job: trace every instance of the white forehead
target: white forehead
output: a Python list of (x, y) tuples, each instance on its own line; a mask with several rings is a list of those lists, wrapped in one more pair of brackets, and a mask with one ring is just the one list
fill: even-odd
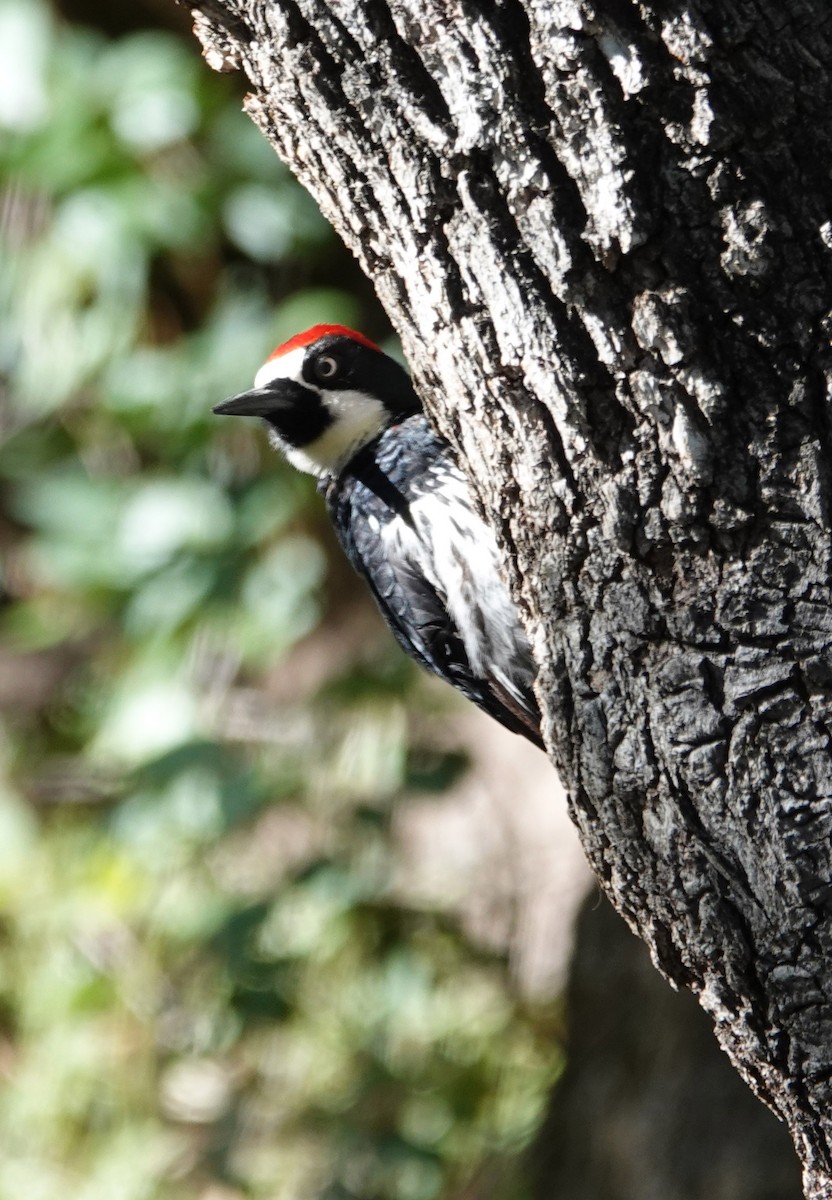
[(255, 377), (254, 384), (255, 388), (263, 388), (277, 378), (300, 379), (302, 367), (307, 347), (297, 347), (269, 360), (260, 368)]

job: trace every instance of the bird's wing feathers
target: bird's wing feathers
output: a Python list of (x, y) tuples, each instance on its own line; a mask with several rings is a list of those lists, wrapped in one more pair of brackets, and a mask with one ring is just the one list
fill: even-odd
[(364, 538), (363, 545), (353, 560), (367, 580), (385, 620), (402, 648), (428, 670), (440, 676), (510, 729), (522, 733), (542, 746), (538, 731), (540, 716), (532, 690), (525, 691), (503, 678), (498, 679), (487, 671), (479, 674), (472, 670), (460, 632), (449, 618), (445, 601), (422, 573), (419, 564), (406, 555), (387, 557), (380, 542), (377, 554), (370, 552)]
[(424, 460), (413, 462), (414, 437), (408, 437), (409, 462), (399, 463), (399, 442), (391, 437), (389, 449), (382, 443), (373, 456), (371, 469), (357, 470), (358, 477), (338, 482), (327, 491), (327, 499), (345, 549), (354, 566), (366, 578), (387, 623), (405, 651), (510, 728), (540, 745), (538, 708), (532, 689), (534, 666), (510, 596), (498, 573), (496, 542), (469, 503), (466, 481), (445, 452), (446, 446), (424, 425)]

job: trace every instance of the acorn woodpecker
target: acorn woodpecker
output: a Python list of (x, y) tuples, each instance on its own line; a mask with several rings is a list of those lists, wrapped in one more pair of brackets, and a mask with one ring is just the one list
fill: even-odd
[(257, 416), (265, 421), (271, 443), (297, 468), (316, 476), (340, 542), (354, 567), (366, 578), (384, 618), (402, 648), (421, 665), (446, 680), (502, 724), (542, 747), (539, 710), (532, 688), (536, 669), (513, 601), (501, 576), (496, 538), (475, 510), (466, 478), (456, 464), (450, 445), (430, 428), (407, 372), (363, 335), (337, 325), (317, 325), (281, 344), (256, 374), (254, 388), (216, 405), (215, 414)]

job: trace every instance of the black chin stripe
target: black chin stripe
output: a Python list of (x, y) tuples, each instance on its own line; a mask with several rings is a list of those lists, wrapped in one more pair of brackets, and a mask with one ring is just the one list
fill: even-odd
[(323, 403), (321, 397), (316, 391), (290, 380), (280, 380), (279, 391), (281, 403), (265, 418), (285, 443), (294, 448), (301, 449), (316, 441), (333, 423), (334, 418)]

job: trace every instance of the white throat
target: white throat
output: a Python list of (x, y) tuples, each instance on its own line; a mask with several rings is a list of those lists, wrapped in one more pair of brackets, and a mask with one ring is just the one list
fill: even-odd
[(334, 420), (319, 438), (301, 448), (290, 446), (272, 429), (269, 434), (272, 442), (297, 469), (316, 476), (338, 475), (361, 449), (379, 436), (389, 422), (389, 415), (381, 402), (375, 398), (359, 391), (324, 392), (326, 404)]
[(357, 390), (328, 390), (309, 383), (301, 377), (305, 348), (298, 348), (264, 364), (255, 378), (255, 386), (261, 389), (278, 378), (292, 379), (320, 395), (333, 420), (320, 437), (300, 449), (287, 444), (273, 427), (269, 431), (270, 441), (295, 468), (315, 476), (338, 475), (361, 448), (376, 438), (389, 423), (389, 412), (377, 398)]

